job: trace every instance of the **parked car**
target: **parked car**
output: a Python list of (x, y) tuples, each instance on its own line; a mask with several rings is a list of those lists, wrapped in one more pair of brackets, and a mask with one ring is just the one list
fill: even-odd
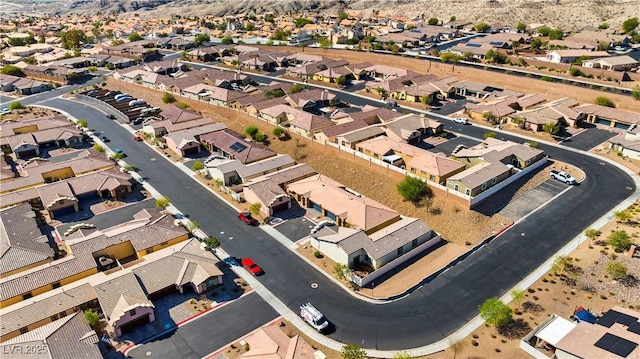
[(243, 221), (247, 224), (256, 226), (259, 225), (259, 221), (254, 218), (253, 218), (249, 212), (241, 212), (238, 214), (238, 218)]
[(108, 119), (116, 119), (115, 115), (111, 114), (107, 114), (106, 117)]
[(453, 122), (465, 125), (469, 123), (467, 119), (467, 118), (462, 117), (458, 117), (453, 119)]
[(143, 141), (143, 138), (140, 136), (139, 135), (135, 135), (134, 138), (134, 140), (140, 142), (138, 141)]
[(2, 108), (0, 111), (0, 115), (12, 114), (11, 113), (12, 111), (7, 108)]
[(121, 92), (116, 90), (112, 91), (110, 91), (105, 94), (106, 97), (113, 97), (117, 95), (121, 94)]
[(109, 138), (107, 136), (103, 135), (102, 134), (101, 139), (103, 142), (110, 142)]
[(120, 148), (116, 148), (115, 147), (114, 152), (120, 154), (124, 154), (124, 153)]
[(389, 108), (393, 108), (398, 107), (398, 105), (396, 101), (389, 101), (388, 103), (387, 101), (386, 107)]
[(228, 257), (223, 260), (227, 265), (231, 267), (236, 266), (240, 266), (240, 262), (234, 257), (230, 257), (232, 256)]
[(578, 183), (576, 179), (568, 173), (563, 171), (551, 170), (550, 173), (550, 177), (554, 179), (558, 180), (567, 184), (574, 185)]
[(301, 317), (315, 329), (319, 332), (321, 332), (328, 327), (328, 322), (322, 313), (317, 309), (309, 302), (300, 306), (300, 313)]
[(132, 99), (132, 96), (126, 93), (119, 93), (115, 94), (113, 98), (117, 101), (122, 98), (125, 97), (131, 97)]
[(249, 271), (255, 276), (261, 275), (265, 273), (264, 272), (261, 267), (256, 264), (252, 259), (247, 257), (248, 258), (243, 258), (241, 261), (242, 266)]
[(133, 97), (131, 96), (122, 96), (124, 97), (120, 97), (114, 100), (117, 102), (123, 102), (128, 101), (133, 99)]

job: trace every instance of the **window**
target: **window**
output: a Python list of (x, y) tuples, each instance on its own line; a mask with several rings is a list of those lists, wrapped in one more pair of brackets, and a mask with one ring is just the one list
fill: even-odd
[(454, 185), (454, 190), (457, 191), (459, 191), (459, 185), (457, 184)]
[(410, 172), (415, 174), (416, 173), (416, 169), (412, 167), (410, 171)]
[(55, 314), (50, 317), (51, 321), (54, 321), (58, 319), (58, 315), (56, 314)]
[(26, 300), (33, 297), (32, 293), (31, 292), (27, 292), (29, 293), (23, 294), (23, 300)]
[(491, 183), (492, 185), (496, 183), (496, 178), (493, 178), (491, 181)]
[(59, 313), (59, 317), (62, 318), (67, 316), (67, 315), (66, 311), (62, 311), (64, 312)]
[(59, 281), (52, 283), (52, 288), (55, 289), (60, 287), (61, 286)]
[(436, 181), (436, 177), (434, 175), (430, 175), (429, 180), (434, 182)]
[(471, 194), (471, 189), (469, 189), (467, 188), (465, 192), (465, 194), (470, 196)]
[(487, 183), (483, 183), (481, 188), (483, 189), (481, 190), (485, 190), (487, 187)]
[(130, 316), (135, 316), (136, 314), (136, 309), (131, 309), (129, 312)]
[(413, 239), (412, 243), (412, 247), (414, 247), (414, 249), (417, 245), (417, 239)]
[(402, 255), (403, 251), (403, 247), (401, 247), (397, 249), (397, 254), (398, 256)]
[(24, 328), (20, 328), (20, 333), (23, 334), (27, 333), (29, 331), (27, 327), (22, 327)]
[(146, 249), (146, 254), (150, 254), (153, 253), (154, 249), (153, 251), (153, 248), (150, 248)]

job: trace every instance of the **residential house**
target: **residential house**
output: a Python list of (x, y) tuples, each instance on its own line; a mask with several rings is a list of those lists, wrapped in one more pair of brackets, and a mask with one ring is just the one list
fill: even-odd
[[(281, 359), (304, 359), (313, 358), (317, 352), (299, 334), (292, 337), (287, 336), (278, 326), (273, 325), (260, 328), (245, 339), (250, 349), (239, 356), (240, 359), (266, 358)], [(321, 356), (315, 356), (317, 358)]]
[(512, 120), (516, 119), (520, 119), (522, 128), (536, 132), (544, 131), (544, 124), (552, 124), (555, 126), (569, 126), (574, 127), (578, 125), (580, 121), (580, 113), (573, 108), (567, 106), (561, 102), (553, 102), (537, 108), (521, 111), (516, 114)]
[(304, 110), (315, 109), (328, 106), (333, 106), (339, 104), (340, 100), (338, 96), (331, 92), (325, 91), (321, 89), (312, 89), (290, 94), (285, 97), (291, 107), (299, 108)]
[(296, 163), (287, 155), (279, 154), (274, 156), (247, 164), (242, 163), (239, 160), (215, 156), (208, 159), (204, 163), (208, 175), (213, 179), (221, 182), (226, 186), (231, 186), (246, 183), (253, 179), (294, 165)]
[(599, 105), (589, 104), (586, 104), (575, 107), (576, 111), (582, 114), (580, 118), (589, 123), (598, 123), (612, 127), (616, 127), (627, 128), (632, 125), (640, 123), (640, 114), (638, 113)]
[[(53, 82), (65, 85), (71, 83), (88, 75), (88, 70), (84, 69), (70, 68), (63, 66), (47, 65), (49, 66), (31, 65), (27, 65), (23, 70), (23, 71), (27, 77), (34, 79)], [(26, 94), (38, 93), (33, 91)]]
[(473, 96), (477, 98), (483, 99), (492, 94), (502, 91), (502, 89), (498, 88), (485, 84), (467, 80), (463, 80), (455, 83), (456, 90), (456, 94), (467, 97), (468, 96)]
[(636, 125), (632, 125), (627, 131), (623, 133), (613, 137), (608, 140), (608, 147), (626, 157), (638, 160), (640, 160), (640, 128)]
[(208, 62), (215, 61), (220, 55), (219, 51), (214, 47), (198, 47), (198, 48), (188, 51), (186, 54), (187, 59), (191, 61)]
[(14, 92), (15, 88), (13, 84), (21, 80), (22, 78), (20, 77), (9, 75), (0, 74), (0, 91), (5, 92)]
[(604, 70), (611, 71), (632, 71), (637, 68), (639, 64), (637, 60), (627, 55), (622, 55), (620, 56), (612, 56), (603, 58), (589, 59), (582, 62), (582, 67), (593, 68), (600, 68)]
[(347, 265), (350, 268), (357, 270), (363, 265), (376, 270), (395, 260), (405, 260), (403, 256), (415, 249), (422, 251), (440, 242), (441, 238), (425, 223), (421, 220), (416, 218), (403, 217), (398, 220), (377, 230), (368, 233), (361, 229), (325, 224), (311, 233), (311, 245), (335, 262)]
[(54, 251), (49, 244), (49, 238), (41, 231), (36, 218), (36, 214), (29, 203), (25, 203), (0, 211), (0, 261), (0, 279), (14, 274), (20, 271), (26, 270), (52, 261), (55, 255)]
[[(247, 104), (245, 108), (247, 113), (256, 117), (261, 118), (272, 124), (280, 124), (284, 122), (288, 119), (284, 110), (280, 111), (266, 110), (279, 105), (284, 105), (288, 103), (285, 97), (277, 97), (268, 100), (264, 100), (252, 103)], [(243, 101), (242, 99), (238, 99), (238, 101)], [(295, 111), (302, 111), (296, 109)]]
[(4, 154), (8, 154), (12, 153), (19, 159), (25, 159), (36, 156), (40, 156), (42, 151), (48, 148), (52, 148), (59, 147), (59, 148), (80, 146), (84, 144), (84, 136), (81, 130), (66, 122), (64, 126), (33, 131), (2, 137), (2, 145), (0, 145)]
[(319, 174), (304, 179), (287, 185), (286, 190), (303, 208), (309, 208), (319, 212), (320, 216), (326, 217), (334, 221), (340, 226), (347, 226), (351, 228), (360, 229), (369, 234), (400, 220), (400, 215), (391, 209), (371, 199), (366, 197), (327, 177)]
[(501, 96), (503, 97), (489, 98), (479, 103), (475, 103), (469, 102), (464, 105), (464, 113), (473, 118), (479, 120), (485, 119), (486, 113), (493, 117), (495, 121), (500, 121), (516, 113), (516, 110), (520, 108), (516, 97), (512, 96)]
[(56, 293), (44, 298), (31, 298), (8, 307), (0, 309), (0, 313), (3, 319), (3, 324), (0, 328), (0, 342), (4, 342), (63, 318), (70, 318), (74, 313), (88, 309), (98, 309), (99, 305), (94, 288), (88, 282), (75, 287), (64, 289), (60, 288), (54, 289), (50, 293)]
[(497, 49), (495, 46), (488, 43), (460, 43), (451, 47), (450, 51), (455, 54), (459, 56), (466, 57), (468, 53), (474, 58), (480, 60), (484, 60), (488, 51)]
[(154, 48), (155, 44), (151, 41), (141, 40), (140, 41), (130, 42), (114, 46), (103, 46), (99, 52), (99, 54), (106, 55), (123, 57), (144, 62), (159, 56), (158, 48)]
[(235, 159), (239, 160), (241, 163), (246, 164), (266, 159), (277, 155), (277, 153), (266, 146), (245, 140), (243, 136), (231, 130), (226, 129), (222, 130), (200, 136), (200, 140), (205, 147), (212, 153), (216, 153), (224, 158)]
[[(389, 78), (393, 77), (398, 78), (409, 75), (418, 76), (419, 74), (409, 70), (392, 67), (391, 66), (375, 64), (371, 66), (364, 69), (368, 74), (367, 76), (374, 79), (378, 81), (383, 81)], [(375, 90), (376, 86), (371, 89)]]
[(220, 122), (218, 123), (213, 123), (205, 125), (172, 132), (164, 136), (167, 147), (180, 156), (184, 157), (198, 153), (201, 151), (201, 145), (199, 141), (200, 136), (210, 133), (226, 129), (226, 125)]
[(418, 143), (424, 136), (428, 137), (440, 134), (443, 130), (443, 125), (439, 122), (426, 117), (414, 114), (408, 114), (394, 119), (381, 125), (388, 137), (398, 141), (404, 141), (407, 143)]
[(355, 149), (358, 143), (380, 136), (386, 135), (385, 130), (378, 126), (370, 126), (363, 128), (359, 129), (336, 136), (336, 141), (339, 145)]
[(520, 170), (527, 168), (536, 163), (544, 158), (544, 151), (522, 144), (509, 141), (505, 141), (493, 138), (487, 138), (484, 142), (473, 147), (467, 148), (463, 146), (456, 149), (452, 155), (456, 157), (458, 161), (464, 163), (468, 168), (486, 162), (498, 162)]
[(509, 177), (511, 170), (503, 164), (498, 162), (483, 162), (467, 169), (447, 179), (446, 186), (456, 191), (472, 197), (476, 196), (491, 187), (501, 182)]
[(100, 231), (86, 231), (78, 230), (65, 239), (64, 245), (67, 255), (57, 260), (0, 279), (0, 307), (11, 305), (76, 281), (96, 273), (102, 268), (101, 263), (107, 258), (116, 263), (123, 260), (140, 258), (148, 254), (187, 239), (189, 234), (183, 227), (174, 225), (172, 216), (156, 212), (145, 210), (146, 216), (138, 215), (136, 220), (114, 227)]
[(125, 71), (115, 71), (113, 74), (114, 79), (136, 84), (150, 88), (155, 88), (159, 77), (159, 73), (151, 72), (141, 67), (139, 68), (132, 69)]
[(550, 316), (522, 339), (519, 347), (530, 355), (537, 357), (546, 357), (553, 353), (553, 357), (564, 358), (634, 358), (640, 356), (640, 313), (622, 306), (615, 306), (598, 317), (590, 313), (593, 319), (582, 320), (579, 314), (584, 312), (591, 313), (579, 306), (575, 315), (571, 317), (571, 321), (554, 314)]
[(604, 51), (598, 51), (576, 50), (554, 50), (547, 52), (545, 60), (554, 63), (572, 63), (579, 58), (584, 59), (602, 58), (610, 56), (608, 52)]
[(0, 344), (0, 348), (6, 357), (30, 356), (31, 350), (37, 350), (36, 356), (40, 356), (53, 359), (59, 359), (68, 358), (71, 352), (75, 358), (104, 358), (99, 347), (99, 338), (92, 329), (82, 313), (75, 313), (69, 316), (59, 319), (51, 323), (29, 332), (3, 342)]
[(144, 124), (143, 129), (144, 132), (157, 137), (161, 137), (168, 133), (197, 127), (207, 125), (214, 123), (214, 120), (210, 118), (204, 118), (198, 113), (180, 109), (174, 106), (168, 108), (161, 112), (162, 120), (152, 120)]

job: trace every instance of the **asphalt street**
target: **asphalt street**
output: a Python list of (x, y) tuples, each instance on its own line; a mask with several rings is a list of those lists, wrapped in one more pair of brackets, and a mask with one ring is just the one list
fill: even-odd
[[(636, 186), (628, 175), (616, 167), (588, 156), (545, 145), (540, 146), (551, 157), (577, 165), (585, 171), (587, 179), (523, 221), (443, 274), (402, 300), (382, 305), (364, 302), (349, 295), (258, 228), (250, 227), (238, 222), (237, 215), (225, 204), (143, 143), (135, 142), (124, 128), (88, 107), (68, 100), (54, 99), (44, 105), (61, 108), (74, 116), (87, 119), (91, 127), (110, 135), (112, 148), (118, 147), (128, 154), (127, 160), (138, 167), (141, 174), (159, 191), (170, 198), (174, 205), (201, 225), (206, 232), (219, 238), (225, 251), (236, 257), (250, 256), (266, 271), (258, 280), (295, 312), (300, 304), (310, 301), (323, 312), (337, 329), (328, 336), (343, 343), (360, 343), (366, 349), (395, 350), (418, 347), (443, 339), (477, 315), (477, 307), (487, 298), (503, 294), (596, 220), (634, 192)], [(481, 138), (486, 130), (475, 126), (464, 126), (463, 130), (466, 135)], [(511, 135), (499, 133), (499, 137), (520, 142), (524, 140)], [(318, 284), (317, 288), (311, 288), (312, 283)]]
[(251, 293), (220, 308), (214, 310), (150, 342), (131, 349), (127, 354), (129, 358), (172, 358), (199, 359), (205, 357), (213, 351), (221, 348), (231, 342), (271, 321), (279, 316), (268, 303), (255, 293)]

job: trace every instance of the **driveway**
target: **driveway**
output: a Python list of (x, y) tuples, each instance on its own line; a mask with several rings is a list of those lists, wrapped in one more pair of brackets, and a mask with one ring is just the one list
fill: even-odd
[(514, 221), (517, 221), (542, 206), (546, 202), (563, 191), (572, 187), (559, 181), (549, 179), (530, 191), (510, 202), (502, 209), (498, 213)]
[(561, 145), (581, 150), (588, 151), (598, 146), (608, 140), (619, 134), (613, 131), (596, 127), (592, 127), (594, 128), (589, 128), (577, 134), (562, 142)]
[(173, 359), (186, 358), (200, 359), (254, 330), (275, 319), (278, 315), (267, 302), (254, 292), (234, 302), (208, 313), (148, 343), (139, 346), (127, 352), (129, 358), (169, 358)]

